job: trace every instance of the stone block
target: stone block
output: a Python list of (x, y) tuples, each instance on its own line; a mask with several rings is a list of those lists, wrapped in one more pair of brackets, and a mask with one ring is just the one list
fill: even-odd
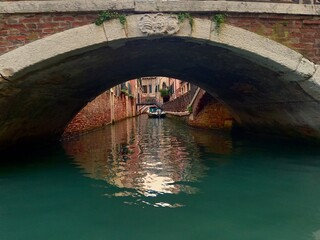
[(190, 37), (192, 33), (192, 28), (190, 24), (188, 19), (186, 19), (181, 23), (179, 23), (180, 28), (176, 35), (177, 36), (186, 37)]
[(127, 22), (126, 29), (127, 37), (130, 38), (134, 38), (145, 37), (145, 33), (144, 35), (139, 28), (139, 22), (140, 18), (144, 15), (142, 15), (138, 14), (140, 15), (135, 15), (127, 16)]
[(126, 33), (125, 25), (122, 25), (119, 20), (120, 19), (113, 19), (103, 23), (103, 27), (108, 41), (109, 42), (116, 40), (123, 39), (127, 38)]
[(315, 72), (316, 69), (314, 63), (313, 63), (308, 60), (304, 58), (302, 58), (296, 70), (291, 72), (288, 72), (282, 75), (282, 79), (286, 80), (287, 81), (297, 81), (295, 82), (305, 81), (305, 80), (310, 78)]
[[(77, 28), (76, 28), (52, 35), (43, 39), (35, 41), (20, 48), (18, 48), (4, 55), (0, 56), (0, 72), (3, 72), (3, 69), (12, 69), (12, 75), (28, 67), (31, 67), (29, 71), (35, 70), (33, 67), (37, 68), (35, 65), (47, 60), (52, 59), (62, 54), (69, 56), (80, 53), (87, 50), (89, 48), (93, 48), (99, 44), (106, 42), (105, 34), (103, 28), (97, 26), (92, 24)], [(41, 67), (40, 63), (39, 67)]]
[(192, 37), (195, 38), (206, 40), (209, 40), (210, 38), (211, 33), (211, 29), (212, 21), (211, 20), (196, 18), (193, 20)]
[(210, 37), (212, 44), (218, 44), (222, 47), (229, 49), (234, 52), (249, 60), (257, 63), (264, 67), (277, 72), (284, 75), (295, 71), (298, 67), (302, 58), (302, 55), (291, 49), (274, 41), (267, 38), (243, 29), (226, 24), (224, 24), (218, 33), (213, 31)]
[(320, 66), (318, 65), (316, 65), (316, 70), (312, 77), (309, 79), (305, 81), (299, 83), (300, 86), (311, 96), (315, 99), (315, 100), (320, 101)]

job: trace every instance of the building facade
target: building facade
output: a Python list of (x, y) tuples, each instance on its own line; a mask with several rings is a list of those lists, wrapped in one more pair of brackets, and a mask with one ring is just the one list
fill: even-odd
[(138, 85), (136, 80), (129, 80), (110, 89), (106, 91), (87, 104), (71, 121), (67, 126), (64, 132), (64, 136), (66, 137), (74, 134), (78, 134), (92, 130), (127, 118), (137, 116), (136, 105), (137, 99), (139, 92)]
[(140, 102), (144, 103), (156, 102), (162, 104), (167, 101), (175, 99), (185, 94), (191, 90), (191, 84), (185, 81), (173, 78), (158, 76), (152, 77), (143, 77), (138, 80), (140, 87), (141, 91), (141, 95)]

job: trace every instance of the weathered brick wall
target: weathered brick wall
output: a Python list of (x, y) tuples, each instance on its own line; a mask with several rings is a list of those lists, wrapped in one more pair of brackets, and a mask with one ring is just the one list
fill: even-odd
[(194, 126), (206, 128), (221, 129), (229, 129), (231, 128), (233, 123), (233, 119), (230, 113), (226, 107), (224, 105), (207, 93), (205, 93), (201, 100), (199, 102), (198, 107), (197, 107), (199, 112), (198, 112), (194, 118), (194, 120), (188, 120), (188, 124)]
[[(227, 23), (236, 26), (243, 28), (274, 40), (291, 48), (299, 52), (312, 61), (316, 63), (320, 63), (320, 17), (316, 16), (273, 14), (268, 14), (228, 13), (226, 17)], [(19, 14), (4, 14), (0, 15), (0, 55), (25, 44), (44, 37), (76, 27), (92, 23), (97, 17), (99, 13), (55, 13), (27, 14), (23, 15)]]
[(64, 134), (65, 136), (71, 134), (83, 132), (88, 131), (92, 129), (100, 127), (107, 124), (111, 122), (111, 114), (110, 95), (109, 90), (96, 98), (91, 102), (86, 105), (74, 118), (69, 124), (66, 128)]
[(23, 15), (19, 14), (4, 14), (0, 15), (0, 55), (4, 53), (41, 38), (60, 32), (73, 28), (93, 23), (97, 16), (97, 14), (91, 14), (81, 13), (69, 14), (63, 13), (49, 14), (43, 13), (41, 14), (27, 14)]
[(133, 117), (135, 113), (135, 107), (136, 107), (135, 103), (135, 99), (133, 98), (128, 97), (130, 98), (128, 98), (127, 111), (128, 117)]
[(299, 52), (312, 61), (319, 64), (320, 62), (320, 17), (310, 16), (279, 15), (261, 14), (238, 14), (228, 14), (226, 18), (228, 24), (239, 27), (269, 38)]
[[(86, 105), (74, 118), (65, 129), (64, 136), (68, 136), (72, 134), (76, 134), (89, 131), (93, 129), (98, 128), (111, 123), (112, 119), (111, 112), (111, 105), (110, 92), (108, 91), (100, 95), (91, 102)], [(135, 100), (127, 97), (123, 93), (119, 96), (114, 96), (114, 121), (119, 121), (124, 119), (128, 117), (133, 117), (135, 113)]]
[(114, 101), (114, 105), (116, 109), (115, 114), (115, 120), (121, 120), (127, 118), (127, 101), (126, 103), (127, 96), (124, 94), (119, 95), (121, 96), (115, 97)]
[(171, 101), (167, 102), (162, 105), (162, 109), (166, 111), (178, 112), (182, 112), (187, 111), (187, 108), (191, 101), (197, 89), (197, 87), (193, 85), (190, 91), (183, 95), (182, 95), (175, 99)]

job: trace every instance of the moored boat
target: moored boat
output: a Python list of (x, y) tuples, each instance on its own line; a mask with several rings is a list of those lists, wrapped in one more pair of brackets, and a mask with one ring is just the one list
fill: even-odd
[(150, 119), (151, 118), (164, 118), (166, 115), (165, 111), (164, 111), (161, 109), (157, 107), (149, 107), (148, 111), (147, 112), (147, 113)]

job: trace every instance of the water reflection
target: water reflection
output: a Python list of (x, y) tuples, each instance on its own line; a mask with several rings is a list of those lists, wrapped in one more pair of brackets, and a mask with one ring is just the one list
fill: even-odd
[[(200, 158), (200, 151), (199, 146), (195, 143), (195, 138), (199, 138), (202, 135), (197, 135), (197, 131), (185, 131), (184, 125), (180, 125), (167, 119), (148, 119), (145, 115), (141, 117), (130, 119), (105, 128), (103, 131), (98, 131), (85, 135), (64, 143), (65, 151), (74, 158), (76, 163), (83, 169), (86, 175), (92, 178), (103, 180), (116, 187), (121, 188), (121, 191), (106, 194), (107, 196), (118, 197), (129, 197), (137, 198), (142, 201), (141, 197), (156, 197), (163, 194), (175, 194), (182, 193), (191, 194), (197, 191), (196, 187), (191, 186), (193, 182), (199, 181), (206, 173), (207, 169)], [(218, 153), (228, 153), (232, 147), (229, 143), (223, 144), (218, 140), (220, 148), (216, 148)], [(178, 204), (173, 204), (158, 202), (153, 204), (154, 206), (169, 207), (181, 206)], [(216, 141), (208, 141), (213, 143)]]
[(211, 239), (246, 240), (250, 239), (269, 240), (320, 240), (320, 157), (319, 148), (288, 144), (282, 141), (253, 141), (243, 138), (230, 140), (227, 136), (214, 134), (210, 131), (189, 128), (167, 119), (163, 120), (138, 118), (122, 122), (112, 127), (108, 127), (65, 143), (65, 148), (72, 159), (68, 159), (60, 147), (31, 154), (24, 153), (19, 162), (10, 156), (1, 158), (0, 179), (0, 240), (42, 240), (45, 236), (46, 240), (67, 239), (83, 240), (108, 238), (119, 240), (131, 239), (147, 240), (178, 239), (195, 239), (204, 240)]

